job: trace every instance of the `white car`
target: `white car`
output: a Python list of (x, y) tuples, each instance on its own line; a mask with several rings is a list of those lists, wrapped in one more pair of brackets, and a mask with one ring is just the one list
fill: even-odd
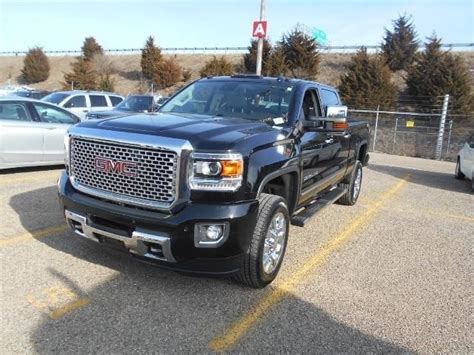
[(81, 121), (79, 117), (61, 107), (42, 101), (13, 96), (9, 97), (0, 97), (0, 170), (11, 168), (64, 164), (64, 136), (70, 126)]
[(474, 192), (474, 134), (470, 136), (470, 137), (458, 154), (456, 167), (455, 174), (456, 179), (462, 179), (466, 178), (471, 180), (472, 188)]
[(49, 102), (65, 108), (78, 116), (83, 120), (88, 112), (111, 110), (117, 105), (125, 99), (118, 94), (92, 91), (82, 91), (78, 90), (76, 91), (67, 91), (55, 92), (48, 95), (41, 99), (43, 101)]

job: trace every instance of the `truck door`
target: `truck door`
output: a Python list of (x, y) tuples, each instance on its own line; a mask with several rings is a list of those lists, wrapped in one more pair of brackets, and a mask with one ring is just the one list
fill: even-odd
[[(322, 190), (330, 185), (336, 171), (335, 166), (334, 157), (339, 154), (338, 141), (331, 137), (326, 132), (317, 132), (305, 131), (301, 137), (302, 191), (299, 202), (301, 204), (308, 202), (312, 199)], [(300, 110), (299, 119), (304, 120), (317, 117), (322, 117), (322, 112), (317, 90), (317, 88), (306, 90)]]
[[(350, 142), (351, 133), (343, 134), (328, 134), (328, 139), (333, 141), (333, 149), (336, 150), (331, 152), (333, 158), (332, 163), (335, 168), (339, 171), (345, 173), (349, 163), (350, 149), (351, 149)], [(324, 112), (326, 112), (328, 106), (337, 106), (341, 105), (341, 102), (337, 93), (338, 92), (322, 87), (319, 91), (322, 102)], [(355, 164), (354, 160), (351, 164)]]

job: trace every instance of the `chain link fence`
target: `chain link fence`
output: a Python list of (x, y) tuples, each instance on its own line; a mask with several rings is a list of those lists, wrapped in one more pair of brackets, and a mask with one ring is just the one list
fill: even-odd
[(371, 146), (368, 148), (372, 151), (398, 155), (453, 161), (457, 158), (457, 154), (474, 130), (474, 113), (456, 114), (450, 114), (451, 105), (447, 105), (443, 113), (443, 105), (444, 97), (440, 98), (430, 105), (424, 105), (424, 110), (417, 111), (415, 107), (420, 107), (419, 99), (405, 98), (397, 103), (397, 109), (393, 111), (381, 110), (379, 106), (376, 110), (364, 109), (349, 109), (350, 117), (363, 119), (369, 122), (371, 129)]

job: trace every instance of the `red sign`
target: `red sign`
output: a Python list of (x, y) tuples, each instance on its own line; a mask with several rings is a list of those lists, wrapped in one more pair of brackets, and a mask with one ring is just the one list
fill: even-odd
[(267, 21), (254, 21), (253, 24), (253, 29), (252, 36), (258, 38), (265, 38), (267, 34)]

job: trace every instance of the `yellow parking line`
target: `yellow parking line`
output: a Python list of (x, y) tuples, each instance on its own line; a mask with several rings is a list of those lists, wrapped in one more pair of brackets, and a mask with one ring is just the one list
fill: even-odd
[(248, 312), (229, 327), (219, 336), (210, 341), (208, 345), (209, 349), (216, 352), (223, 351), (235, 345), (274, 305), (278, 303), (301, 281), (311, 272), (323, 265), (330, 255), (345, 245), (354, 233), (369, 222), (381, 208), (384, 203), (395, 195), (408, 181), (409, 175), (408, 175), (387, 191), (381, 195), (379, 200), (372, 203), (368, 209), (359, 217), (353, 221), (343, 230), (330, 239), (331, 240), (321, 247), (318, 252), (307, 260), (302, 266), (277, 288), (271, 290), (255, 305)]
[(9, 185), (23, 183), (35, 182), (39, 183), (48, 182), (49, 179), (58, 178), (60, 174), (60, 171), (56, 171), (52, 173), (50, 172), (49, 172), (45, 174), (41, 174), (41, 171), (37, 173), (42, 175), (28, 176), (19, 176), (15, 177), (14, 175), (12, 176), (0, 176), (0, 186), (5, 185)]
[(48, 315), (51, 319), (56, 320), (60, 319), (62, 317), (67, 314), (87, 305), (91, 302), (89, 298), (81, 298), (73, 302), (69, 303), (62, 307), (54, 310), (49, 313)]
[(24, 233), (24, 234), (6, 239), (0, 240), (0, 247), (4, 247), (13, 245), (22, 242), (24, 242), (53, 235), (67, 231), (67, 225), (62, 224), (43, 229), (30, 233)]

